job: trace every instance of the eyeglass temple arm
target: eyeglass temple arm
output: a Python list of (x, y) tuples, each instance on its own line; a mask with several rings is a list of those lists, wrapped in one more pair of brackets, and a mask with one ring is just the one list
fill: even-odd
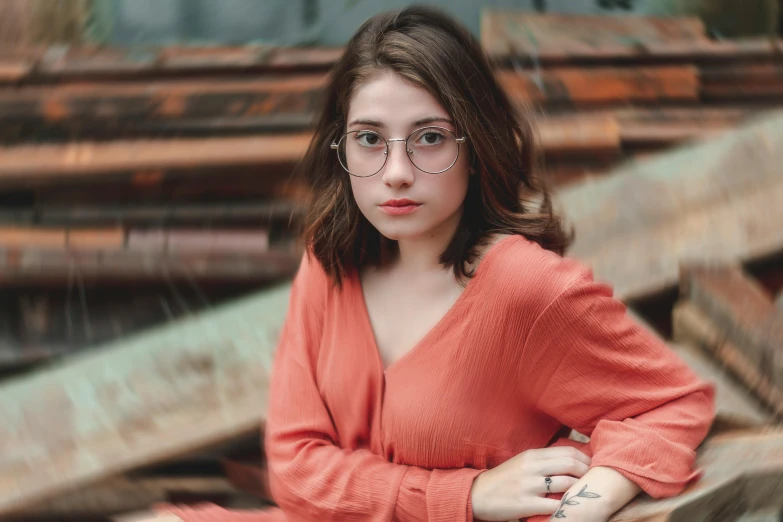
[(333, 149), (338, 149), (339, 145), (337, 143), (333, 142), (330, 144), (330, 148)]

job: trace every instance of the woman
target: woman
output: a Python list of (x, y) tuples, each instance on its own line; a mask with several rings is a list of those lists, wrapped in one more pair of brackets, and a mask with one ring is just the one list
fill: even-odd
[[(324, 109), (302, 166), (315, 189), (306, 227), (307, 251), (293, 285), (289, 311), (276, 356), (265, 439), (272, 492), (281, 510), (250, 514), (230, 513), (215, 507), (169, 510), (185, 521), (341, 520), (492, 520), (565, 518), (578, 521), (604, 521), (642, 490), (656, 498), (678, 494), (695, 477), (694, 450), (705, 437), (713, 417), (713, 387), (697, 378), (664, 344), (630, 319), (607, 285), (594, 282), (588, 269), (562, 255), (569, 241), (534, 173), (535, 152), (531, 123), (515, 112), (475, 39), (440, 12), (418, 7), (374, 17), (360, 28), (332, 73)], [(567, 439), (570, 427), (592, 438), (587, 445)]]

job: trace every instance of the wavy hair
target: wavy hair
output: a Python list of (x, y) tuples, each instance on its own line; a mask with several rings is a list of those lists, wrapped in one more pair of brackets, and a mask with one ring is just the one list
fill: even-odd
[(352, 95), (362, 82), (381, 72), (392, 71), (407, 81), (425, 89), (449, 112), (460, 132), (468, 135), (469, 159), (475, 174), (471, 176), (460, 223), (450, 242), (440, 256), (440, 262), (461, 281), (473, 275), (467, 267), (475, 259), (479, 249), (496, 233), (521, 235), (549, 250), (563, 255), (571, 240), (553, 209), (546, 185), (537, 171), (540, 161), (530, 112), (515, 107), (498, 82), (488, 59), (477, 40), (461, 25), (443, 12), (431, 8), (416, 6), (398, 11), (376, 15), (363, 24), (349, 42), (341, 58), (332, 69), (325, 89), (324, 104), (310, 145), (297, 170), (312, 190), (303, 231), (308, 250), (338, 285), (349, 270), (371, 265), (382, 266), (395, 258), (398, 252), (396, 241), (383, 237), (361, 213), (353, 197), (348, 173), (344, 171), (330, 145), (345, 132), (346, 120)]

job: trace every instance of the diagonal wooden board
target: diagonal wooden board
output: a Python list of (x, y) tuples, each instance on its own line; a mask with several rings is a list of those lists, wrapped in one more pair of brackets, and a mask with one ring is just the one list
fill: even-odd
[(783, 430), (728, 433), (712, 437), (699, 448), (696, 466), (704, 471), (702, 477), (690, 485), (679, 496), (655, 500), (643, 494), (612, 517), (610, 522), (679, 522), (736, 520), (741, 515), (760, 511), (779, 510), (783, 507)]
[(592, 266), (596, 277), (613, 285), (616, 296), (623, 300), (633, 300), (676, 287), (680, 263), (687, 260), (746, 261), (783, 251), (783, 178), (779, 166), (783, 160), (783, 111), (776, 111), (722, 137), (620, 167), (608, 176), (562, 189), (556, 196), (557, 205), (575, 229), (576, 237), (569, 254)]
[(100, 481), (120, 472), (184, 454), (258, 428), (266, 413), (268, 380), (273, 354), (287, 307), (290, 285), (284, 284), (222, 307), (102, 347), (89, 354), (73, 357), (56, 367), (42, 369), (38, 373), (6, 382), (0, 388), (0, 515), (19, 510), (45, 498)]

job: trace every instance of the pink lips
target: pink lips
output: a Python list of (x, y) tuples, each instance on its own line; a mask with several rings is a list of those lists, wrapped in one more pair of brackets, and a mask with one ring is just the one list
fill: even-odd
[(392, 215), (401, 215), (410, 213), (416, 210), (422, 204), (415, 201), (407, 199), (392, 199), (394, 200), (389, 200), (380, 205), (381, 210), (386, 213)]

